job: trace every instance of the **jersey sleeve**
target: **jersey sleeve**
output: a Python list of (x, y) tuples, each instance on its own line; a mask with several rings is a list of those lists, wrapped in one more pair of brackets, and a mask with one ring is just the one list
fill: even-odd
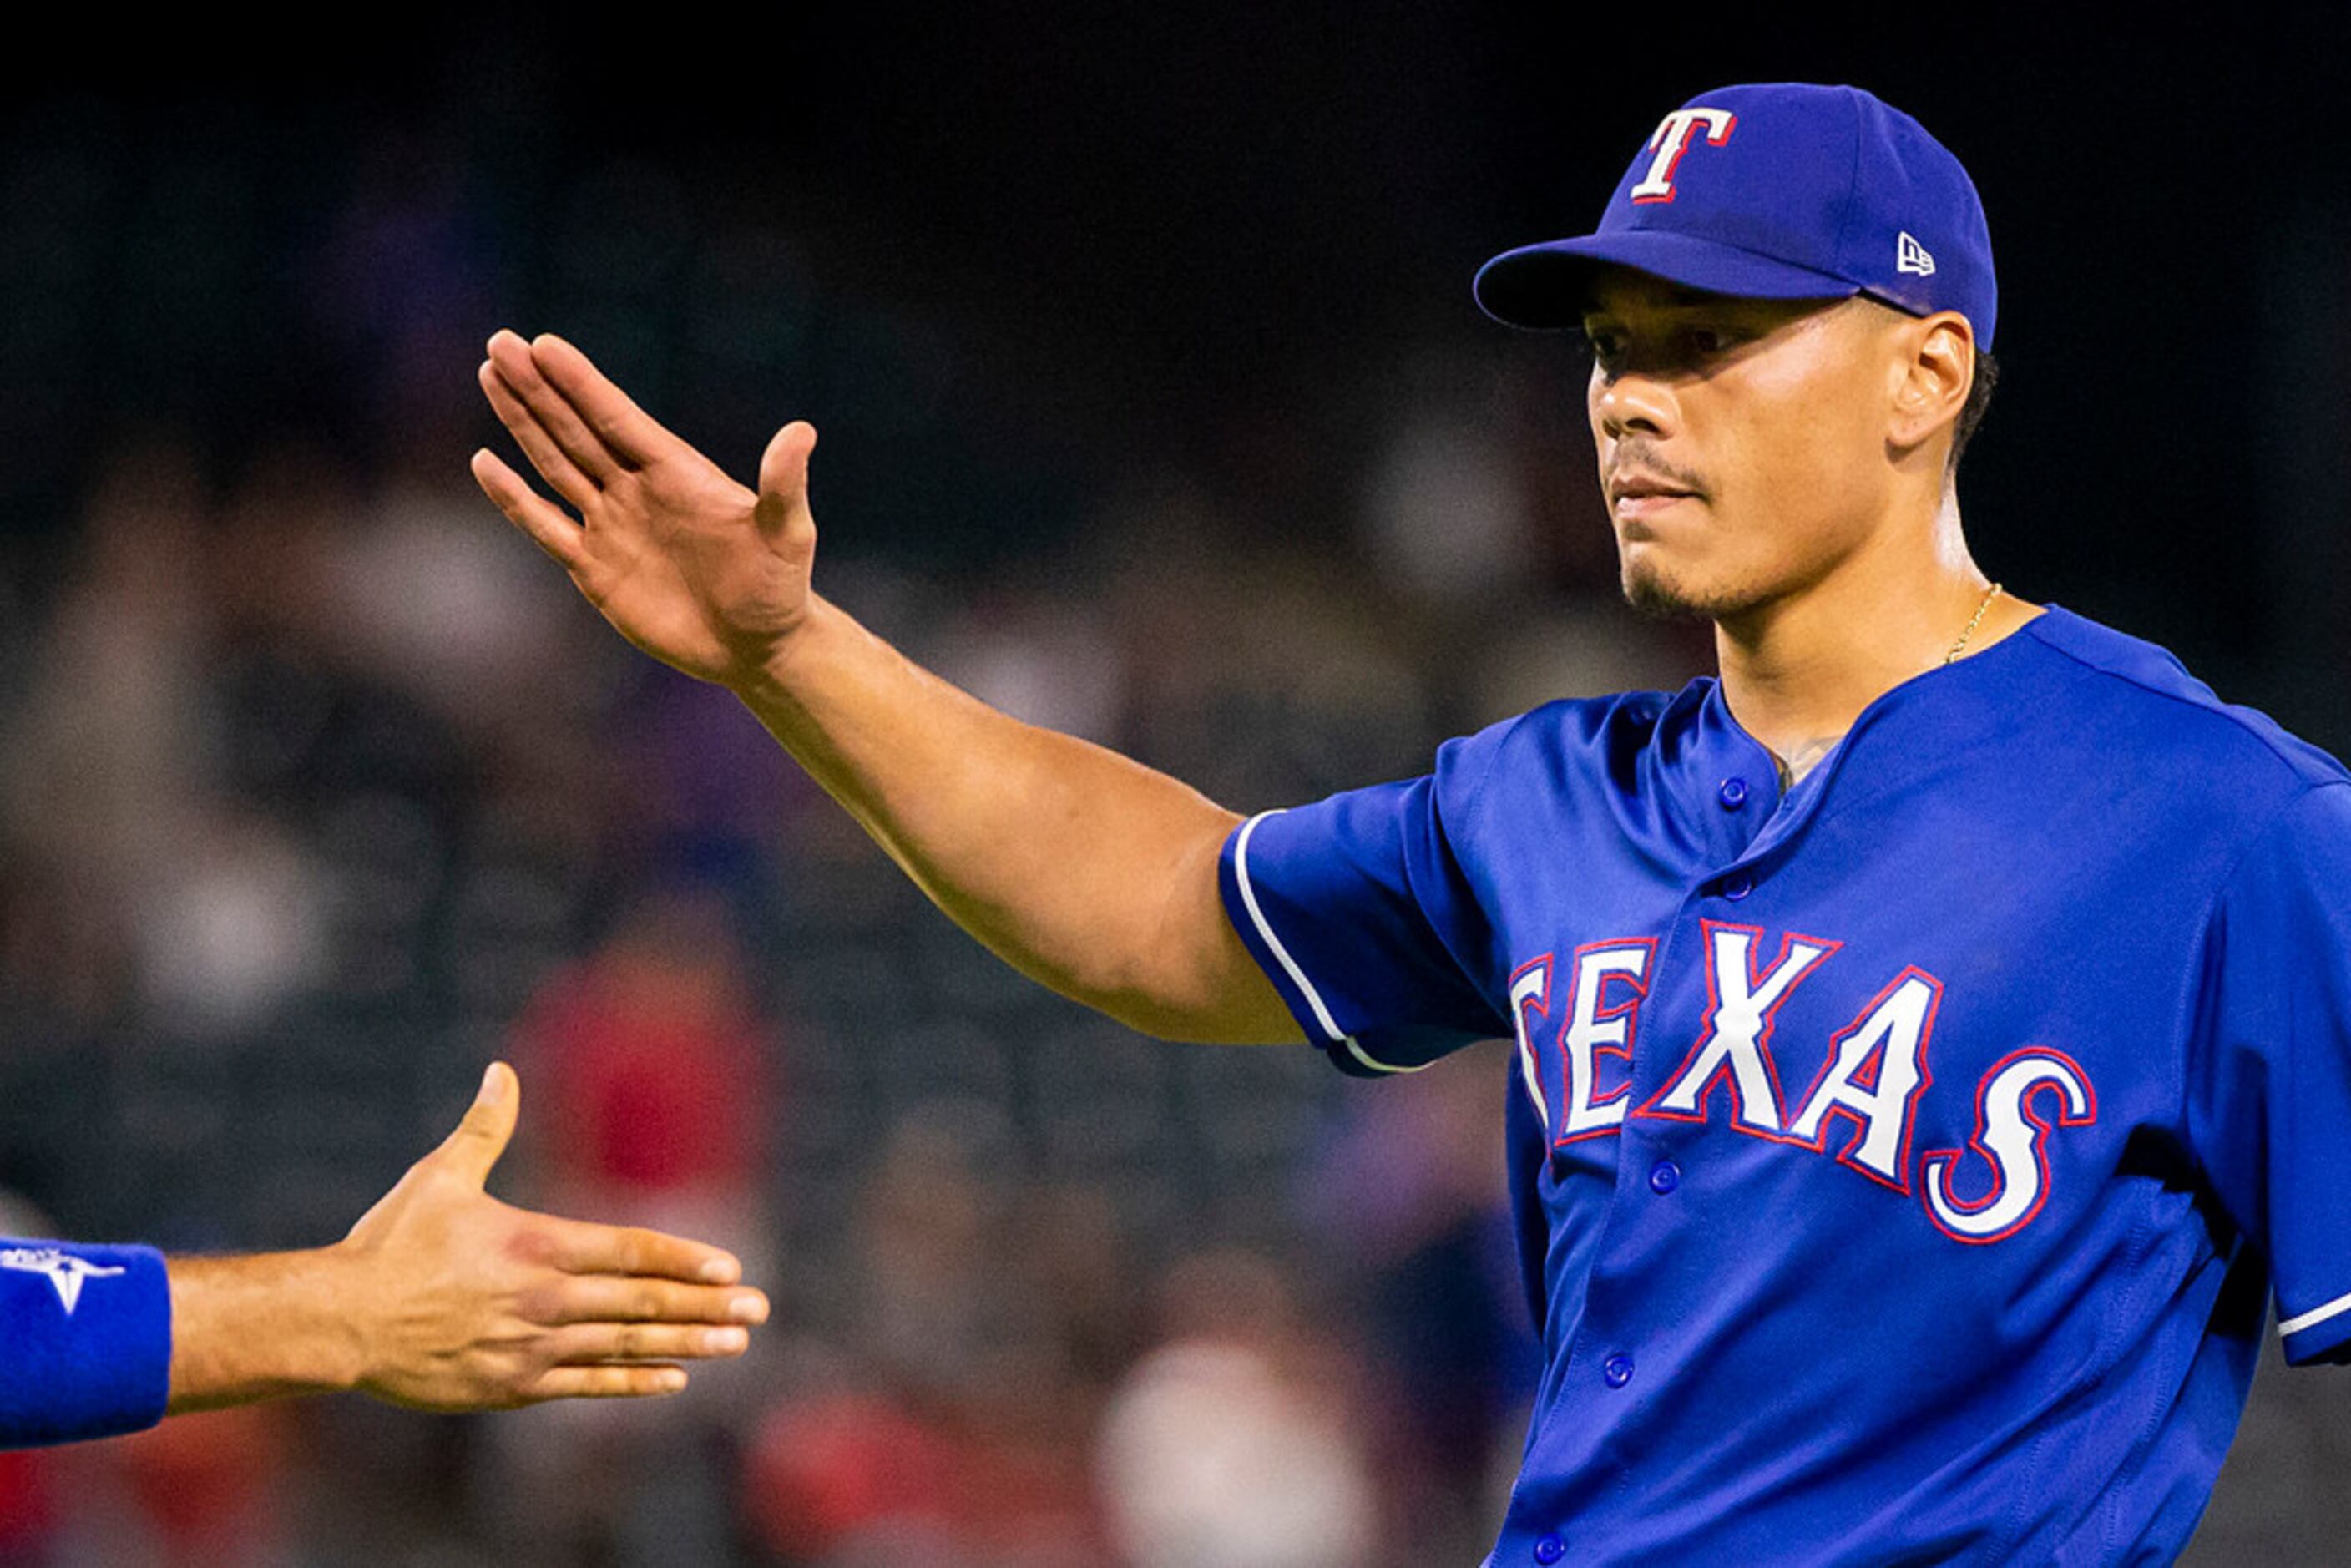
[(1510, 1032), (1507, 1020), (1479, 982), (1492, 946), (1489, 923), (1465, 872), (1455, 835), (1475, 816), (1479, 797), (1512, 726), (1507, 724), (1441, 747), (1435, 771), (1418, 779), (1340, 793), (1306, 807), (1262, 813), (1236, 827), (1224, 844), (1219, 879), (1228, 915), (1306, 1034), (1343, 1071), (1364, 1077), (1415, 1070), (1463, 1045)]
[(2225, 1207), (2269, 1260), (2283, 1354), (2290, 1364), (2351, 1360), (2351, 782), (2314, 785), (2285, 809), (2241, 859), (2214, 906), (2205, 941), (2201, 1013), (2190, 1061), (2188, 1110), (2190, 1136)]
[(162, 1255), (144, 1247), (108, 1247), (0, 1239), (0, 1448), (16, 1448), (118, 1435), (160, 1422), (167, 1406), (172, 1344), (170, 1293)]

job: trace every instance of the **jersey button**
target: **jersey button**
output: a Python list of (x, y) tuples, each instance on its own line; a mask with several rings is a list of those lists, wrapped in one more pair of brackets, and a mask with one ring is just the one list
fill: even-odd
[(1610, 1388), (1622, 1389), (1632, 1380), (1635, 1364), (1629, 1355), (1620, 1353), (1610, 1356), (1604, 1364), (1603, 1370), (1604, 1380)]
[(1719, 800), (1724, 810), (1738, 810), (1745, 802), (1748, 797), (1748, 788), (1743, 779), (1733, 777), (1723, 779), (1719, 789)]
[(1724, 898), (1734, 901), (1744, 899), (1751, 893), (1753, 887), (1752, 879), (1744, 873), (1737, 873), (1725, 880), (1721, 887), (1721, 894)]
[(1677, 1189), (1681, 1177), (1677, 1166), (1670, 1160), (1661, 1160), (1653, 1166), (1648, 1176), (1648, 1184), (1654, 1192), (1661, 1196), (1671, 1194)]
[(1542, 1534), (1533, 1544), (1532, 1554), (1536, 1562), (1546, 1566), (1559, 1563), (1565, 1554), (1565, 1542), (1560, 1535), (1553, 1532)]

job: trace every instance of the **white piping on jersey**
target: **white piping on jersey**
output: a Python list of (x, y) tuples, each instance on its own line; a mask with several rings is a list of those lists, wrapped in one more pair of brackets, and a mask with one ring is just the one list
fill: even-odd
[(2279, 1323), (2278, 1331), (2282, 1338), (2325, 1322), (2351, 1310), (2351, 1293), (2347, 1293), (2310, 1311)]
[(1332, 1044), (1343, 1044), (1355, 1060), (1366, 1067), (1383, 1072), (1408, 1072), (1420, 1071), (1429, 1063), (1404, 1067), (1380, 1061), (1367, 1055), (1354, 1038), (1340, 1030), (1322, 997), (1270, 926), (1260, 908), (1249, 874), (1247, 860), (1249, 841), (1261, 821), (1282, 811), (1280, 808), (1254, 815), (1242, 826), (1234, 847), (1234, 868), (1242, 900), (1259, 935), (1310, 1007)]
[(1378, 1071), (1389, 1073), (1407, 1073), (1420, 1071), (1431, 1062), (1407, 1066), (1382, 1062), (1369, 1056), (1353, 1036), (1343, 1036), (1341, 1040), (1352, 1056), (1359, 1062)]

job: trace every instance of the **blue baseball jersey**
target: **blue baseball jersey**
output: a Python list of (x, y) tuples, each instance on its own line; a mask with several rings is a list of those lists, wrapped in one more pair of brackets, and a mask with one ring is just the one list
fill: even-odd
[(1717, 684), (1553, 704), (1441, 747), (1432, 774), (1249, 819), (1227, 840), (1222, 875), (1228, 913), (1310, 1037), (1351, 1073), (1413, 1071), (1475, 1039), (1516, 1039), (1509, 1103), (1510, 1182), (1545, 1371), (1494, 1563), (2168, 1562), (2189, 1538), (2240, 1417), (2272, 1292), (2289, 1363), (2344, 1358), (2351, 1334), (2351, 778), (2334, 758), (2210, 693), (2165, 651), (2053, 606), (1988, 649), (1894, 687), (1783, 797), (1771, 755), (1734, 722)]

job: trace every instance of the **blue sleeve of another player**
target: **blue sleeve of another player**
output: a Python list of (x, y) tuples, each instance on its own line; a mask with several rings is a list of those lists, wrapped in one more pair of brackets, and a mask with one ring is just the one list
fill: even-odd
[(1236, 829), (1224, 845), (1220, 875), (1227, 914), (1305, 1032), (1342, 1069), (1363, 1077), (1414, 1070), (1464, 1044), (1510, 1033), (1509, 1023), (1475, 979), (1487, 963), (1491, 934), (1448, 835), (1448, 818), (1468, 817), (1510, 726), (1446, 744), (1431, 776), (1341, 793), (1309, 806), (1255, 816)]
[(169, 1284), (162, 1256), (144, 1247), (108, 1247), (0, 1239), (0, 1448), (16, 1448), (114, 1435), (150, 1427), (163, 1417), (168, 1397), (172, 1339)]
[(2351, 783), (2314, 787), (2288, 807), (2243, 856), (2213, 910), (2205, 948), (2203, 1001), (2189, 1084), (2189, 1133), (2225, 1206), (2269, 1259), (2283, 1352), (2290, 1364), (2351, 1360)]

